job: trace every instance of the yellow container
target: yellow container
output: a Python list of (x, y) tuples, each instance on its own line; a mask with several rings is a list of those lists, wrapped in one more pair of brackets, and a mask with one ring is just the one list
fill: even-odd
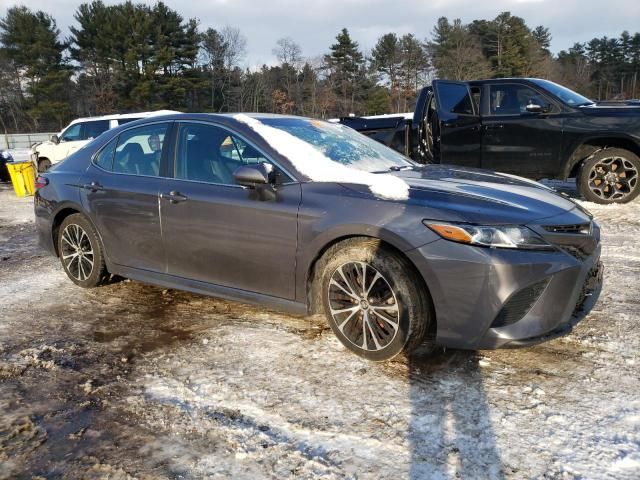
[(9, 172), (14, 190), (18, 197), (23, 197), (29, 195), (34, 195), (35, 191), (35, 172), (33, 163), (29, 162), (10, 162), (6, 165)]

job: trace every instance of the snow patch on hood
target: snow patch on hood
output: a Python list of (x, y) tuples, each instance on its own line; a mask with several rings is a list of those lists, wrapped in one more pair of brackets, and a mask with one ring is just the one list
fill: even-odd
[(404, 180), (393, 175), (375, 174), (352, 168), (332, 160), (324, 155), (312, 145), (284, 131), (265, 124), (256, 119), (244, 114), (236, 114), (233, 118), (247, 125), (258, 134), (279, 153), (288, 158), (295, 168), (315, 182), (330, 182), (360, 184), (368, 186), (372, 193), (380, 197), (393, 200), (405, 200), (409, 198), (409, 185)]

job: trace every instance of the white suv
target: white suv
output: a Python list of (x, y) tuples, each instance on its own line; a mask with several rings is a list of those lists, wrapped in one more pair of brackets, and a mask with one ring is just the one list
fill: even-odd
[(74, 120), (58, 134), (50, 136), (52, 140), (36, 144), (32, 148), (32, 157), (36, 163), (39, 172), (46, 171), (51, 165), (59, 162), (75, 151), (82, 147), (105, 131), (123, 124), (151, 116), (172, 114), (178, 112), (167, 110), (129, 114), (118, 114), (95, 117), (81, 118)]

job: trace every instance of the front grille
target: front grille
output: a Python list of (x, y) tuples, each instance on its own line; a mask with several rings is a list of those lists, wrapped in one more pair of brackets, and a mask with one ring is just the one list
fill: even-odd
[(492, 324), (493, 328), (506, 326), (514, 323), (518, 321), (526, 315), (545, 289), (548, 283), (546, 279), (521, 290), (512, 295), (500, 311)]
[(570, 234), (589, 235), (591, 232), (591, 223), (583, 223), (581, 224), (557, 225), (544, 225), (543, 228), (547, 231), (551, 233), (566, 234)]

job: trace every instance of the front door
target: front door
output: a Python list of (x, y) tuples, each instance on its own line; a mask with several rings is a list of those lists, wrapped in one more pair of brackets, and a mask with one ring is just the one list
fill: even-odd
[(159, 209), (159, 195), (167, 180), (159, 175), (164, 141), (171, 124), (164, 122), (130, 129), (123, 132), (98, 152), (83, 178), (82, 201), (99, 231), (109, 260), (119, 265), (162, 273), (166, 271), (166, 261), (162, 239)]
[(466, 83), (449, 81), (435, 80), (433, 86), (437, 108), (438, 117), (433, 133), (435, 142), (439, 142), (440, 163), (453, 164), (471, 167), (479, 167), (481, 158), (480, 116), (471, 94), (469, 87)]
[[(550, 173), (556, 171), (561, 152), (562, 138), (562, 118), (559, 107), (555, 105), (541, 93), (524, 84), (507, 82), (486, 85), (484, 90), (489, 100), (484, 104), (488, 110), (482, 119), (482, 145), (482, 168), (536, 178), (541, 178)], [(542, 110), (538, 112), (529, 112), (527, 106), (538, 105)]]
[(300, 184), (291, 182), (280, 172), (280, 184), (275, 191), (261, 192), (236, 185), (232, 172), (243, 164), (266, 162), (273, 163), (253, 147), (225, 128), (208, 123), (180, 122), (175, 157), (175, 175), (162, 192), (161, 207), (164, 241), (168, 259), (168, 270), (171, 275), (288, 299), (295, 298), (295, 262), (297, 243), (297, 217), (301, 196)]

